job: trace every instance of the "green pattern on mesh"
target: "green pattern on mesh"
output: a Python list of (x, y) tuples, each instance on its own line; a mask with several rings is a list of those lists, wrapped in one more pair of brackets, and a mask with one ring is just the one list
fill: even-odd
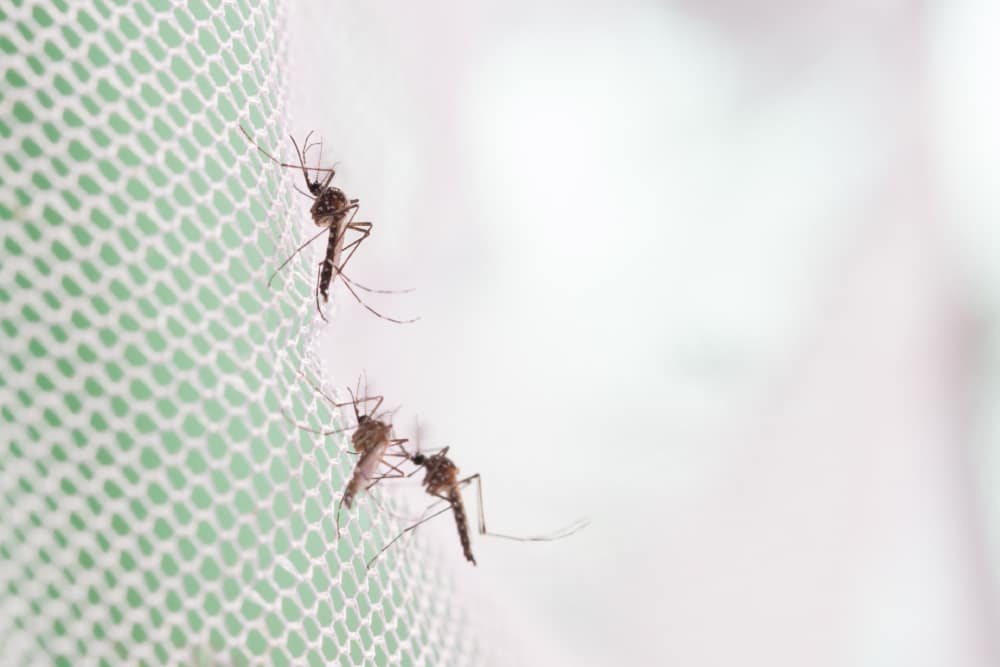
[(274, 2), (150, 1), (9, 0), (0, 7), (0, 411), (0, 650), (4, 664), (420, 665), (477, 662), (446, 579), (418, 540), (398, 549), (367, 574), (363, 564), (400, 526), (369, 501), (345, 515), (345, 537), (335, 540), (334, 506), (352, 465), (343, 438), (324, 438), (290, 428), (279, 408), (318, 427), (337, 423), (337, 416), (297, 377), (296, 368), (309, 368), (316, 320), (312, 304), (313, 256), (304, 254), (268, 291), (266, 275), (303, 229), (303, 201), (290, 189), (291, 178), (253, 152), (235, 126), (241, 121), (273, 148), (285, 133), (285, 9)]

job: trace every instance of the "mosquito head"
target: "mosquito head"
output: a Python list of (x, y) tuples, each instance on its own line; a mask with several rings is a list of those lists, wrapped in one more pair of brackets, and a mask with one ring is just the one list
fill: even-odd
[(416, 465), (424, 465), (427, 459), (425, 455), (421, 453), (417, 453), (411, 457), (411, 461)]
[(323, 188), (322, 183), (318, 180), (308, 181), (308, 187), (310, 191), (313, 195), (317, 197), (323, 192)]

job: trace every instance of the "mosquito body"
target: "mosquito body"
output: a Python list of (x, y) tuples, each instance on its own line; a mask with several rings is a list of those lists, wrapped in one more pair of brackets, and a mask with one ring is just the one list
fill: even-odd
[[(355, 497), (383, 479), (404, 476), (403, 472), (397, 467), (385, 460), (386, 456), (403, 456), (387, 451), (394, 446), (400, 446), (408, 440), (404, 438), (393, 438), (392, 425), (374, 416), (383, 400), (382, 395), (368, 398), (353, 401), (357, 423), (352, 439), (352, 445), (359, 458), (338, 506), (337, 524), (339, 529), (339, 516), (341, 504), (351, 509)], [(369, 400), (376, 400), (375, 406), (370, 414), (360, 414), (357, 409), (357, 405)], [(378, 468), (383, 463), (397, 474), (378, 474)]]
[[(310, 191), (315, 197), (310, 213), (316, 226), (328, 229), (328, 240), (325, 258), (320, 264), (318, 280), (316, 285), (317, 309), (323, 317), (319, 302), (320, 296), (325, 304), (329, 302), (329, 289), (333, 279), (335, 268), (340, 267), (346, 233), (350, 229), (361, 232), (362, 236), (353, 243), (352, 251), (370, 234), (371, 222), (354, 222), (353, 217), (359, 206), (358, 199), (349, 200), (343, 191), (328, 184), (335, 173), (332, 169), (323, 184), (316, 180), (308, 183)], [(349, 211), (352, 218), (347, 218)]]
[[(459, 468), (447, 456), (448, 447), (428, 457), (419, 453), (410, 457), (413, 464), (424, 467), (425, 475), (422, 483), (427, 493), (447, 502), (454, 516), (464, 557), (475, 566), (476, 562), (471, 550), (467, 518), (461, 493), (459, 487), (473, 480), (479, 480), (479, 474), (474, 475), (462, 480), (458, 479)], [(485, 533), (484, 520), (480, 520), (480, 533)]]
[[(279, 166), (301, 170), (308, 192), (298, 191), (313, 199), (310, 214), (315, 225), (322, 229), (296, 248), (271, 275), (267, 284), (269, 288), (275, 277), (296, 255), (325, 233), (328, 238), (325, 258), (319, 263), (315, 288), (316, 309), (322, 319), (328, 321), (321, 305), (329, 302), (329, 293), (333, 280), (338, 277), (357, 301), (377, 317), (401, 324), (414, 322), (419, 318), (401, 320), (385, 316), (365, 302), (355, 291), (355, 287), (371, 293), (397, 293), (391, 290), (377, 290), (366, 287), (350, 279), (343, 270), (361, 244), (371, 233), (372, 225), (370, 221), (353, 221), (359, 209), (359, 199), (349, 198), (340, 188), (330, 185), (336, 173), (334, 168), (306, 167), (306, 155), (313, 144), (309, 144), (310, 132), (306, 137), (302, 151), (293, 137), (289, 137), (294, 147), (299, 161), (298, 165), (282, 162), (261, 147), (241, 125), (241, 131), (260, 153)], [(359, 236), (346, 244), (347, 231), (357, 232)], [(315, 172), (315, 176), (310, 180), (310, 171)], [(320, 160), (322, 156), (322, 146), (320, 142)]]
[(459, 468), (447, 455), (449, 448), (447, 447), (429, 456), (421, 453), (411, 454), (400, 444), (399, 449), (418, 468), (406, 476), (411, 476), (423, 468), (425, 473), (422, 485), (428, 494), (446, 503), (447, 507), (421, 519), (405, 529), (382, 548), (366, 565), (369, 569), (377, 558), (408, 532), (415, 530), (418, 526), (450, 510), (453, 513), (464, 557), (475, 566), (476, 561), (471, 549), (467, 515), (461, 492), (461, 487), (476, 481), (478, 500), (478, 534), (520, 541), (553, 541), (569, 536), (587, 525), (587, 520), (578, 521), (565, 528), (548, 535), (521, 537), (489, 532), (486, 527), (483, 506), (481, 476), (477, 473), (459, 480)]
[[(383, 420), (376, 414), (383, 400), (383, 396), (359, 397), (357, 392), (349, 390), (351, 401), (339, 402), (330, 397), (314, 382), (300, 370), (299, 373), (313, 389), (337, 410), (351, 404), (355, 413), (356, 423), (352, 426), (327, 431), (319, 430), (297, 423), (282, 410), (284, 417), (299, 429), (326, 436), (354, 430), (351, 441), (354, 452), (359, 458), (337, 506), (336, 517), (337, 533), (339, 537), (341, 505), (346, 505), (350, 510), (356, 497), (384, 479), (405, 477), (403, 471), (385, 459), (389, 456), (408, 458), (407, 454), (388, 452), (394, 445), (402, 450), (407, 438), (394, 438), (391, 424)], [(358, 410), (359, 406), (372, 401), (376, 403), (370, 412), (363, 414)], [(379, 474), (379, 464), (385, 464), (392, 471)]]

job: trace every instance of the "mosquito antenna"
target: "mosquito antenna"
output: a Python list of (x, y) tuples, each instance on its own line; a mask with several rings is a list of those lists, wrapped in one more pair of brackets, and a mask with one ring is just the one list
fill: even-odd
[(309, 140), (314, 132), (311, 129), (304, 139), (303, 144), (303, 150), (302, 155), (303, 159), (304, 159), (311, 145)]
[(310, 130), (304, 139), (303, 144), (304, 146), (309, 144), (309, 140), (314, 132), (314, 130)]
[(349, 386), (347, 389), (352, 398), (352, 402), (354, 413), (355, 411), (356, 420), (360, 422), (360, 418), (361, 416), (358, 411), (358, 400), (354, 391), (353, 392)]
[[(317, 164), (322, 164), (323, 147), (324, 143), (322, 137), (319, 142), (320, 151), (319, 160), (318, 160)], [(317, 181), (318, 179), (318, 174), (317, 176)]]
[[(309, 175), (305, 164), (304, 157), (298, 146), (293, 136), (289, 135), (289, 137), (294, 147), (299, 160), (301, 170), (305, 181), (310, 188), (312, 184), (309, 179)], [(306, 137), (306, 142), (307, 142), (312, 133), (311, 131)]]
[(323, 228), (321, 231), (311, 237), (306, 241), (296, 248), (294, 252), (287, 258), (282, 263), (271, 275), (267, 283), (267, 287), (270, 288), (274, 279), (281, 270), (300, 252), (322, 235), (329, 232), (329, 228)]
[[(321, 164), (322, 160), (322, 140), (309, 143), (308, 140), (313, 132), (311, 131), (306, 137), (306, 141), (303, 148), (302, 153), (303, 162), (306, 162), (308, 153), (311, 149), (317, 145), (320, 145), (321, 152), (320, 159), (316, 164)], [(315, 182), (319, 182), (319, 172), (317, 167), (310, 168), (317, 173), (314, 175)]]
[[(307, 156), (309, 149), (320, 142), (314, 142), (310, 143), (310, 139), (315, 130), (310, 130), (303, 142), (303, 147), (301, 155), (301, 160), (303, 168), (306, 171), (307, 175), (310, 168), (307, 165)], [(315, 177), (316, 182), (320, 181), (318, 171)]]
[[(360, 404), (372, 401), (376, 401), (374, 409), (370, 411), (366, 411), (366, 416), (374, 416), (373, 414), (378, 408), (384, 400), (384, 396), (379, 395), (371, 396), (367, 395), (367, 378), (365, 384), (366, 388), (364, 397), (358, 398), (361, 394), (360, 390), (361, 380), (360, 375), (358, 381), (356, 388), (352, 391), (350, 387), (346, 388), (352, 397), (356, 419), (360, 421), (361, 415), (356, 408)], [(340, 405), (347, 405), (346, 402)]]
[(414, 419), (414, 438), (416, 449), (416, 453), (422, 453), (422, 438), (423, 428), (421, 423), (419, 414), (415, 414)]
[[(369, 392), (369, 384), (367, 376), (367, 371), (363, 367), (362, 374), (359, 378), (359, 388), (360, 384), (362, 377), (364, 381), (365, 392), (366, 396)], [(372, 414), (370, 411), (368, 414)]]

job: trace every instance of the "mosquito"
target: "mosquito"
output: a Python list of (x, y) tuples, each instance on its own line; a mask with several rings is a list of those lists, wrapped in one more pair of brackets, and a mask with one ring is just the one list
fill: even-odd
[(366, 565), (367, 570), (387, 550), (407, 533), (412, 531), (422, 524), (450, 510), (454, 516), (464, 557), (475, 566), (476, 562), (471, 549), (466, 511), (460, 488), (475, 481), (478, 495), (478, 534), (519, 541), (552, 541), (568, 537), (585, 527), (590, 522), (585, 519), (577, 521), (564, 528), (547, 535), (535, 536), (515, 536), (489, 532), (486, 527), (483, 503), (481, 476), (477, 473), (462, 479), (458, 479), (459, 467), (447, 456), (449, 446), (429, 456), (419, 452), (410, 455), (401, 442), (398, 447), (404, 456), (418, 467), (406, 476), (412, 476), (424, 468), (425, 474), (422, 483), (427, 493), (439, 499), (425, 511), (425, 515), (441, 502), (446, 502), (447, 506), (429, 516), (424, 516), (401, 532), (374, 555)]
[[(339, 277), (352, 295), (362, 306), (379, 318), (399, 324), (412, 323), (421, 318), (402, 320), (386, 316), (369, 305), (355, 291), (355, 287), (370, 293), (386, 294), (405, 293), (413, 290), (380, 290), (369, 288), (349, 278), (342, 270), (371, 233), (373, 224), (369, 221), (354, 221), (359, 208), (359, 198), (349, 199), (341, 189), (330, 184), (336, 173), (334, 168), (306, 167), (306, 156), (311, 147), (318, 144), (320, 148), (320, 163), (322, 159), (322, 142), (309, 143), (312, 132), (307, 134), (301, 151), (294, 137), (290, 136), (299, 164), (284, 163), (258, 144), (241, 124), (239, 129), (251, 144), (265, 157), (280, 167), (301, 170), (309, 192), (305, 192), (296, 187), (297, 191), (313, 200), (310, 212), (315, 225), (322, 229), (297, 247), (274, 271), (266, 283), (269, 289), (280, 271), (297, 255), (314, 241), (325, 234), (328, 238), (325, 258), (318, 265), (315, 293), (316, 309), (323, 320), (328, 322), (320, 302), (328, 303), (330, 287), (335, 278)], [(345, 245), (348, 231), (358, 232), (359, 236)], [(310, 181), (310, 170), (316, 173)], [(327, 175), (321, 179), (323, 172)]]
[[(318, 430), (295, 422), (285, 413), (286, 418), (300, 429), (327, 436), (354, 429), (351, 439), (355, 454), (360, 455), (351, 477), (337, 505), (336, 524), (338, 539), (340, 535), (340, 519), (342, 505), (351, 510), (355, 498), (363, 491), (367, 491), (384, 479), (401, 478), (406, 476), (400, 468), (386, 460), (387, 456), (405, 458), (405, 454), (388, 451), (395, 446), (401, 448), (409, 440), (405, 438), (394, 438), (391, 423), (381, 420), (378, 410), (384, 399), (382, 395), (360, 397), (360, 377), (357, 390), (353, 391), (348, 387), (352, 401), (338, 402), (329, 396), (315, 383), (303, 373), (299, 372), (309, 385), (337, 410), (351, 404), (357, 421), (353, 426), (326, 431)], [(374, 401), (374, 406), (371, 410), (361, 413), (358, 406)], [(391, 471), (378, 474), (379, 464), (385, 464)], [(365, 391), (367, 395), (367, 380)]]

